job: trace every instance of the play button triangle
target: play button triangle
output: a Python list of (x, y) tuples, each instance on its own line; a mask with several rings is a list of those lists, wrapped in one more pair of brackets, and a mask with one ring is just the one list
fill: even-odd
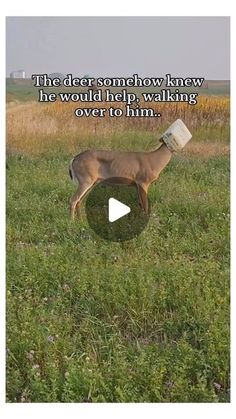
[(121, 218), (126, 215), (131, 211), (130, 207), (124, 204), (118, 200), (114, 198), (109, 198), (108, 204), (109, 202), (108, 209), (108, 216), (109, 222), (113, 222)]

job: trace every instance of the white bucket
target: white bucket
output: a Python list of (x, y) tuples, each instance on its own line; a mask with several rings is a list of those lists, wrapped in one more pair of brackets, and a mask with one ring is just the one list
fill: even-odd
[(162, 140), (171, 151), (179, 151), (189, 142), (192, 137), (191, 133), (181, 119), (177, 119), (162, 135), (160, 139), (161, 142)]

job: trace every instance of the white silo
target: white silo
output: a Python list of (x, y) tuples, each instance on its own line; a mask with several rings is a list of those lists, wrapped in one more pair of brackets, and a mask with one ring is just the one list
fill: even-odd
[(25, 71), (21, 69), (22, 70), (12, 71), (10, 74), (10, 78), (25, 78), (26, 76), (26, 75)]
[(19, 78), (25, 78), (25, 71), (21, 69), (22, 70), (18, 70), (19, 76)]

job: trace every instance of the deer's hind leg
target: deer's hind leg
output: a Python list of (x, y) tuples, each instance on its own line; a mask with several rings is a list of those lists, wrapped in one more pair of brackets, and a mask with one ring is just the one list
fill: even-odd
[(91, 189), (94, 185), (95, 182), (93, 181), (87, 181), (87, 182), (80, 185), (76, 192), (72, 197), (70, 201), (70, 215), (72, 220), (74, 220), (75, 216), (75, 211), (77, 211), (77, 215), (79, 216), (80, 205), (82, 201), (82, 200), (85, 196)]
[(147, 198), (148, 189), (149, 185), (143, 184), (141, 184), (137, 183), (137, 187), (139, 199), (139, 201), (141, 205), (141, 207), (144, 211), (147, 216), (149, 212), (148, 197)]

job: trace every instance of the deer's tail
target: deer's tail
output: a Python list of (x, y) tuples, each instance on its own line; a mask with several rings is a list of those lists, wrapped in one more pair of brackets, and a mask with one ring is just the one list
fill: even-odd
[(73, 169), (73, 164), (74, 158), (70, 161), (69, 168), (69, 173), (71, 180), (75, 182), (76, 183), (78, 183), (78, 179), (76, 177), (75, 173)]

